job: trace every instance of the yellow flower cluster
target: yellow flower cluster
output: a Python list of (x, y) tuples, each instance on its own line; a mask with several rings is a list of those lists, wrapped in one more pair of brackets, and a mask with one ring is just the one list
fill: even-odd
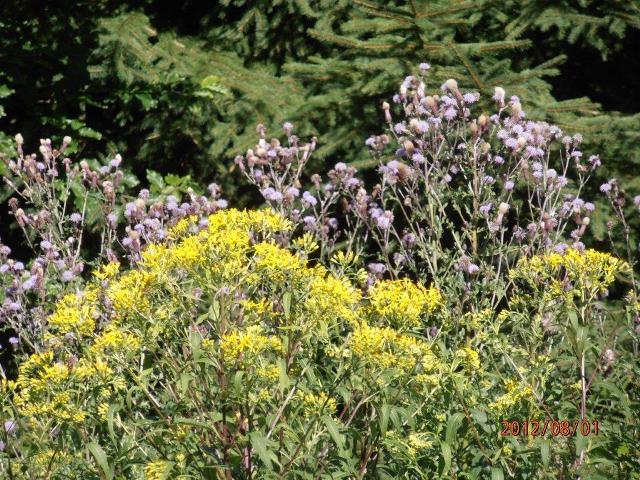
[(107, 280), (115, 277), (118, 273), (121, 265), (117, 262), (111, 262), (101, 266), (93, 272), (94, 278), (101, 281)]
[(107, 291), (107, 294), (113, 305), (116, 315), (116, 319), (120, 320), (126, 316), (137, 313), (142, 314), (148, 313), (150, 306), (149, 300), (147, 294), (157, 277), (154, 273), (147, 272), (142, 270), (132, 270), (123, 275), (116, 281), (111, 283)]
[(55, 311), (48, 319), (50, 331), (63, 336), (68, 333), (72, 333), (80, 337), (85, 337), (93, 334), (95, 327), (95, 321), (93, 317), (96, 310), (92, 305), (79, 295), (73, 294), (67, 294), (59, 302)]
[(335, 399), (328, 396), (326, 393), (322, 392), (316, 394), (308, 392), (302, 392), (298, 391), (296, 394), (297, 399), (302, 403), (303, 411), (305, 417), (314, 417), (329, 414), (334, 415), (337, 408), (337, 404)]
[(630, 267), (627, 263), (608, 254), (589, 249), (583, 252), (571, 248), (566, 250), (563, 254), (554, 252), (528, 258), (522, 257), (511, 274), (512, 279), (522, 279), (535, 288), (544, 288), (544, 298), (548, 300), (559, 297), (571, 298), (578, 297), (586, 301), (604, 290), (615, 281), (615, 276), (622, 273), (630, 273)]
[(372, 288), (369, 294), (369, 301), (372, 314), (382, 319), (388, 325), (398, 328), (410, 328), (421, 327), (424, 314), (431, 314), (443, 305), (443, 299), (441, 293), (434, 287), (426, 288), (407, 279), (387, 280), (376, 283)]
[[(253, 356), (269, 351), (276, 353), (283, 353), (283, 347), (281, 341), (278, 337), (263, 335), (264, 329), (259, 325), (249, 326), (245, 332), (232, 332), (223, 336), (220, 340), (220, 349), (225, 360), (233, 363), (241, 354), (249, 354)], [(202, 344), (206, 347), (212, 347), (211, 343)]]
[(145, 467), (145, 480), (163, 480), (167, 479), (170, 473), (172, 465), (171, 463), (165, 460), (156, 460), (148, 463)]
[(362, 295), (347, 281), (328, 274), (322, 269), (319, 268), (315, 270), (319, 273), (311, 281), (309, 285), (309, 293), (305, 303), (305, 309), (308, 316), (323, 322), (328, 322), (345, 321), (351, 324), (357, 320), (359, 315), (359, 310), (358, 306)]
[(90, 352), (95, 354), (99, 353), (104, 354), (108, 353), (121, 352), (125, 353), (137, 350), (140, 346), (140, 342), (137, 336), (124, 331), (111, 325), (106, 328), (101, 334), (96, 337), (93, 344), (90, 348)]
[(496, 401), (491, 403), (489, 406), (499, 414), (503, 413), (509, 409), (512, 406), (516, 404), (521, 400), (531, 398), (533, 395), (532, 389), (528, 386), (522, 385), (518, 380), (509, 380), (505, 382), (506, 393), (499, 397)]
[(463, 362), (470, 370), (474, 370), (476, 371), (480, 369), (480, 361), (478, 352), (469, 347), (465, 347), (456, 351), (456, 357), (460, 358)]
[(354, 329), (350, 344), (354, 356), (366, 363), (373, 369), (381, 369), (394, 368), (404, 372), (411, 372), (417, 365), (422, 364), (425, 369), (432, 369), (436, 360), (429, 347), (426, 343), (411, 336), (404, 335), (389, 327), (375, 327), (362, 323)]

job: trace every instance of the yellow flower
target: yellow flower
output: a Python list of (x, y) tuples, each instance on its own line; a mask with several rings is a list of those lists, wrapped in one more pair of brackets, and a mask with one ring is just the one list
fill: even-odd
[(522, 385), (518, 380), (507, 380), (505, 383), (506, 393), (499, 397), (496, 401), (491, 403), (489, 407), (500, 414), (503, 413), (521, 400), (530, 398), (534, 395), (532, 389), (527, 385)]
[(528, 258), (524, 257), (520, 259), (514, 270), (510, 274), (513, 279), (520, 279), (526, 281), (531, 287), (543, 290), (543, 298), (549, 300), (559, 297), (563, 297), (570, 300), (576, 297), (585, 301), (589, 300), (612, 284), (617, 274), (628, 274), (632, 269), (627, 263), (608, 254), (589, 249), (583, 252), (569, 247), (563, 254), (554, 252)]
[(316, 276), (310, 281), (308, 295), (304, 305), (305, 312), (308, 317), (313, 318), (317, 321), (328, 323), (342, 320), (352, 324), (356, 322), (360, 314), (358, 304), (361, 296), (358, 292), (348, 281), (338, 278), (329, 274), (323, 269), (318, 268)]
[(220, 348), (223, 357), (226, 361), (233, 362), (242, 354), (258, 355), (264, 352), (270, 351), (276, 353), (282, 353), (283, 349), (282, 344), (279, 338), (264, 335), (262, 327), (258, 326), (249, 326), (245, 332), (234, 332), (224, 335), (220, 340)]
[(119, 271), (120, 265), (118, 262), (112, 262), (101, 266), (96, 270), (93, 273), (94, 278), (101, 281), (105, 280), (110, 279), (116, 276)]
[(106, 420), (109, 408), (109, 404), (107, 403), (102, 403), (97, 407), (97, 411), (99, 416), (102, 420)]
[(58, 303), (55, 311), (49, 318), (49, 324), (50, 328), (61, 336), (71, 332), (81, 337), (93, 334), (95, 327), (95, 322), (93, 316), (96, 308), (80, 296), (75, 294), (67, 294)]
[(165, 460), (156, 460), (148, 463), (145, 467), (145, 480), (165, 480), (168, 476), (172, 468), (172, 464)]
[(304, 416), (309, 417), (318, 416), (326, 414), (334, 414), (337, 408), (337, 404), (335, 400), (327, 395), (323, 392), (316, 394), (308, 392), (297, 391), (296, 394), (296, 398), (302, 403)]
[(423, 317), (434, 312), (443, 305), (443, 299), (441, 293), (435, 288), (431, 287), (427, 289), (423, 285), (416, 284), (407, 279), (387, 280), (376, 283), (369, 293), (370, 308), (373, 316), (382, 319), (385, 324), (397, 328), (413, 328), (421, 326)]
[(136, 350), (140, 347), (140, 342), (137, 336), (131, 334), (123, 331), (115, 326), (109, 326), (100, 335), (96, 337), (93, 344), (90, 348), (90, 352), (96, 354), (101, 354), (117, 352), (131, 352)]
[(413, 337), (404, 335), (393, 329), (389, 328), (372, 327), (363, 323), (354, 329), (350, 343), (354, 356), (368, 364), (373, 369), (396, 368), (403, 372), (409, 372), (420, 364), (426, 369), (433, 369), (436, 361), (428, 345), (424, 342)]
[(456, 351), (456, 356), (462, 359), (469, 369), (478, 371), (480, 368), (480, 363), (479, 356), (478, 352), (469, 347), (465, 347)]

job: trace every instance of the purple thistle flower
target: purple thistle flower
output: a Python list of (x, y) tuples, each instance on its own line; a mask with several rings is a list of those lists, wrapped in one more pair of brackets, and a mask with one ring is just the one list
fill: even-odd
[(488, 216), (493, 206), (493, 204), (491, 203), (487, 203), (479, 207), (480, 214), (484, 216)]
[(24, 282), (22, 286), (23, 289), (25, 290), (29, 290), (33, 288), (35, 286), (36, 282), (36, 277), (32, 276)]
[(482, 180), (482, 182), (486, 185), (492, 185), (494, 182), (495, 184), (495, 180), (492, 176), (488, 175), (485, 175)]
[(381, 230), (385, 230), (389, 228), (391, 224), (390, 220), (387, 216), (383, 215), (381, 215), (376, 218), (376, 223), (377, 225)]
[[(21, 310), (21, 304), (18, 302), (10, 302), (8, 306), (10, 311), (16, 312)], [(14, 338), (13, 336), (12, 338)]]
[(20, 271), (24, 270), (24, 265), (23, 263), (18, 261), (19, 262), (15, 262), (13, 269), (16, 271)]
[(306, 207), (313, 206), (317, 205), (317, 200), (310, 192), (306, 191), (305, 191), (302, 196), (302, 200)]
[(496, 165), (500, 165), (504, 164), (504, 160), (503, 157), (499, 156), (495, 156), (494, 158), (493, 156), (493, 161)]
[(410, 247), (416, 244), (417, 240), (414, 234), (412, 233), (408, 233), (403, 236), (402, 240), (405, 245), (409, 247)]
[(468, 274), (473, 275), (479, 272), (479, 266), (473, 263), (469, 263), (466, 270)]
[(407, 133), (407, 131), (406, 127), (404, 123), (398, 123), (394, 125), (394, 130), (396, 134), (400, 134)]
[(450, 107), (444, 112), (444, 116), (447, 121), (452, 121), (457, 115), (457, 111), (455, 108), (451, 107)]
[(429, 63), (424, 62), (419, 64), (419, 69), (420, 69), (423, 74), (431, 68)]
[(354, 177), (353, 178), (349, 178), (346, 182), (347, 187), (352, 188), (354, 188), (360, 185), (360, 180)]
[(592, 167), (592, 169), (595, 169), (601, 166), (601, 164), (602, 164), (600, 159), (599, 156), (595, 155), (591, 155), (588, 160), (588, 161)]
[(8, 340), (11, 345), (15, 347), (16, 346), (19, 344), (19, 338), (14, 336), (13, 336), (8, 339), (10, 340)]
[(638, 195), (634, 197), (633, 201), (634, 205), (640, 208), (640, 195)]
[(4, 428), (7, 433), (7, 434), (11, 434), (16, 430), (17, 426), (16, 422), (13, 420), (8, 420), (4, 422)]
[(517, 147), (518, 145), (518, 141), (514, 138), (507, 138), (504, 143), (507, 147), (513, 149)]
[(417, 163), (419, 164), (423, 164), (425, 160), (422, 154), (418, 153), (414, 153), (412, 157), (412, 160)]
[(562, 254), (566, 253), (564, 252), (570, 247), (565, 243), (560, 243), (554, 247), (554, 251), (557, 253)]
[(416, 126), (416, 130), (420, 133), (425, 133), (427, 132), (429, 128), (429, 124), (425, 121), (423, 120), (421, 120), (417, 122)]
[(476, 94), (472, 93), (467, 93), (463, 95), (463, 98), (466, 103), (475, 103), (478, 98), (478, 96)]
[(367, 267), (371, 273), (375, 275), (379, 275), (383, 274), (386, 270), (386, 266), (384, 264), (380, 263), (369, 263)]
[(74, 279), (74, 275), (72, 271), (68, 270), (62, 273), (62, 280), (66, 282), (69, 282), (73, 280)]
[(609, 183), (605, 183), (600, 186), (600, 191), (605, 194), (609, 193), (611, 191), (612, 187), (613, 186)]
[(509, 191), (513, 190), (513, 189), (515, 185), (513, 181), (509, 180), (505, 182), (504, 186), (505, 190)]

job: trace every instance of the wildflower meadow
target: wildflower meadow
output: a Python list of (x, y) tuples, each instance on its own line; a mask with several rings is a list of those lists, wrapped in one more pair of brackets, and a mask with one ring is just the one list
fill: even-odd
[[(628, 193), (623, 182), (614, 178), (593, 186), (602, 163), (597, 151), (583, 150), (583, 136), (527, 115), (527, 101), (497, 85), (489, 96), (461, 86), (455, 78), (435, 83), (428, 63), (420, 63), (397, 79), (397, 93), (374, 106), (383, 122), (359, 143), (373, 168), (340, 161), (321, 170), (314, 156), (322, 144), (316, 137), (299, 134), (290, 121), (272, 135), (263, 124), (250, 126), (255, 143), (226, 167), (263, 206), (243, 209), (216, 184), (192, 187), (176, 177), (153, 179), (148, 188), (139, 188), (126, 170), (126, 150), (102, 162), (81, 159), (71, 137), (41, 140), (38, 153), (25, 152), (26, 140), (18, 134), (4, 164), (11, 224), (25, 242), (19, 253), (0, 241), (2, 356), (0, 386), (0, 477), (10, 479), (590, 479), (640, 479), (640, 304), (637, 238), (632, 227), (640, 212), (640, 192)], [(594, 240), (589, 229), (595, 221), (606, 222), (610, 242)]]

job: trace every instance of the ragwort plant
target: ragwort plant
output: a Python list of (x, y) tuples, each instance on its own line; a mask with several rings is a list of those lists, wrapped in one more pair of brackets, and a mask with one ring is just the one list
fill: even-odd
[[(306, 237), (293, 241), (291, 249), (278, 245), (292, 229), (291, 222), (269, 211), (242, 212), (231, 210), (208, 216), (206, 228), (194, 235), (188, 231), (199, 219), (185, 218), (169, 231), (168, 243), (149, 245), (135, 269), (120, 274), (116, 262), (100, 268), (82, 292), (63, 297), (48, 322), (47, 349), (23, 362), (17, 380), (3, 383), (3, 414), (12, 417), (1, 462), (11, 478), (295, 478), (343, 475), (361, 478), (368, 472), (393, 475), (397, 468), (418, 472), (420, 461), (437, 468), (437, 457), (423, 456), (438, 440), (432, 435), (449, 368), (438, 359), (432, 342), (415, 334), (425, 319), (443, 316), (444, 300), (437, 290), (404, 280), (385, 280), (364, 296), (358, 287), (318, 265), (311, 266), (306, 257), (317, 246)], [(399, 290), (408, 293), (403, 298), (394, 295)]]

